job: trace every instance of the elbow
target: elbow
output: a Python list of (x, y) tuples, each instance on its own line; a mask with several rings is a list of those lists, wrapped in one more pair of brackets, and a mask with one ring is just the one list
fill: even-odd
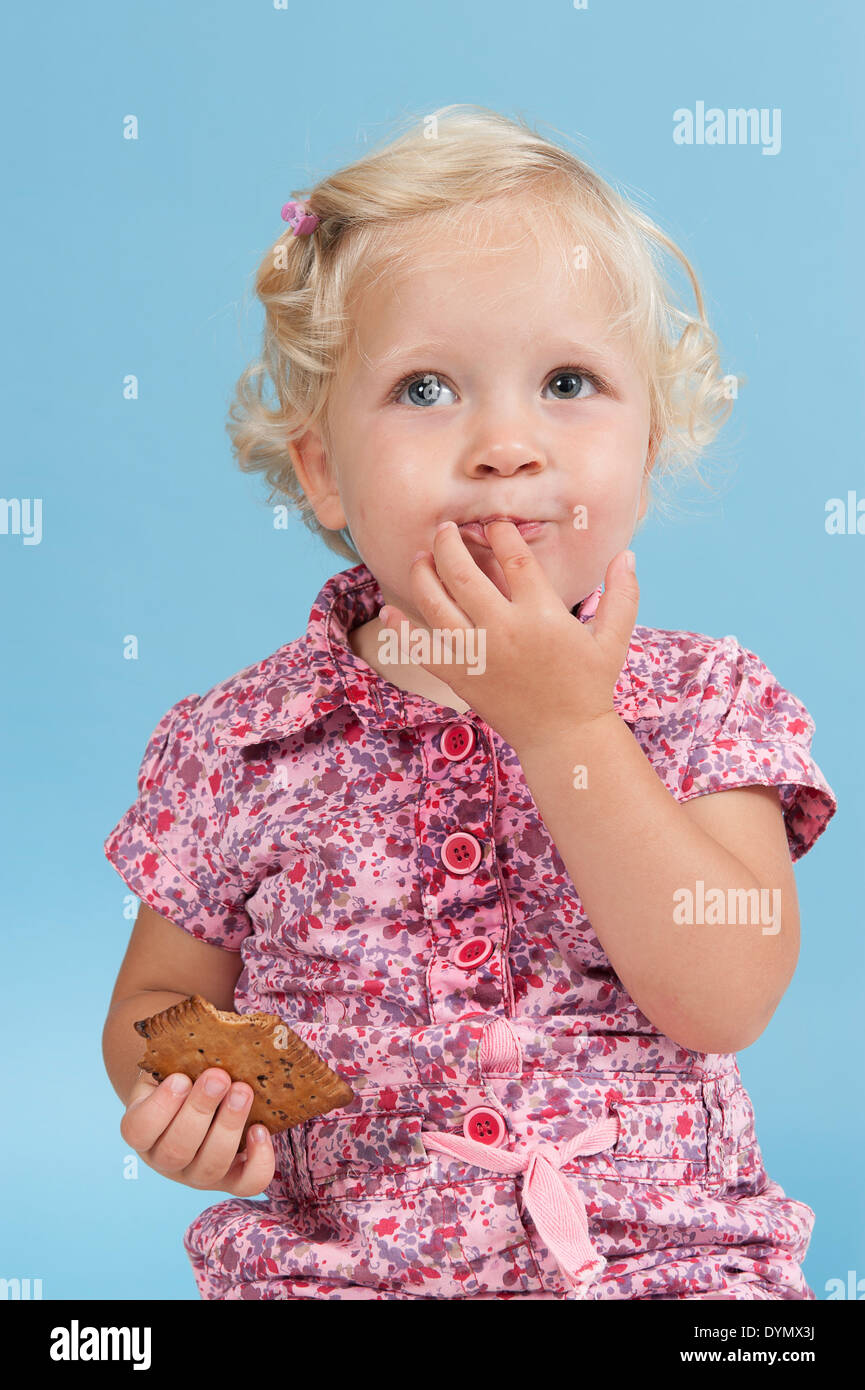
[(698, 1018), (678, 1008), (672, 1016), (668, 1011), (666, 1017), (654, 1017), (652, 1021), (671, 1039), (680, 1046), (692, 1052), (723, 1054), (739, 1052), (752, 1045), (764, 1032), (775, 1010), (776, 1005), (774, 1001), (769, 1009), (756, 1016), (734, 1017), (728, 1009), (722, 1018), (713, 1018), (703, 1013)]
[(722, 1024), (708, 1025), (704, 1019), (685, 1027), (680, 1027), (668, 1033), (672, 1040), (688, 1050), (698, 1053), (728, 1054), (743, 1051), (757, 1041), (768, 1025), (771, 1014), (757, 1021), (739, 1021), (734, 1025), (728, 1018)]
[(693, 1052), (703, 1054), (733, 1054), (744, 1050), (755, 1042), (760, 1033), (744, 1034), (746, 1033), (732, 1034), (728, 1033), (707, 1035), (702, 1033), (693, 1036), (688, 1040), (681, 1038), (674, 1039), (682, 1046)]

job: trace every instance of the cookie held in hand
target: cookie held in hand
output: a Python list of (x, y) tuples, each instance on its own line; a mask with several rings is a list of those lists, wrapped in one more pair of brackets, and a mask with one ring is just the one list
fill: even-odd
[(194, 1081), (206, 1068), (222, 1067), (233, 1080), (249, 1084), (255, 1095), (242, 1132), (243, 1142), (250, 1126), (262, 1122), (272, 1134), (349, 1103), (355, 1095), (349, 1085), (276, 1015), (264, 1012), (241, 1014), (220, 1010), (201, 995), (195, 995), (133, 1025), (148, 1042), (148, 1049), (137, 1065), (161, 1081), (174, 1072), (182, 1072)]

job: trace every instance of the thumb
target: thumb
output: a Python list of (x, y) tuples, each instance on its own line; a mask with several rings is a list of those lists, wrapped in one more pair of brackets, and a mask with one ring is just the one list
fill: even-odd
[(127, 1111), (133, 1109), (150, 1095), (152, 1091), (158, 1087), (159, 1083), (153, 1075), (140, 1068), (137, 1077), (130, 1094), (127, 1104)]
[(602, 638), (608, 634), (617, 639), (625, 649), (629, 645), (637, 617), (640, 593), (635, 571), (628, 563), (628, 557), (634, 557), (633, 551), (625, 550), (618, 553), (609, 563), (605, 576), (604, 591), (599, 601), (593, 624), (595, 638)]

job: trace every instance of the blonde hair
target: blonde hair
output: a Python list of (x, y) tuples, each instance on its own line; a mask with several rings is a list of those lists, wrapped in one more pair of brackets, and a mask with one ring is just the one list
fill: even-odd
[[(261, 355), (245, 369), (237, 384), (227, 427), (238, 467), (246, 473), (264, 473), (272, 489), (267, 503), (286, 497), (331, 550), (355, 564), (361, 561), (347, 528), (337, 532), (321, 526), (301, 487), (287, 446), (316, 424), (329, 448), (327, 408), (329, 384), (347, 347), (352, 324), (350, 302), (361, 281), (405, 267), (413, 260), (412, 230), (438, 237), (444, 251), (457, 234), (463, 244), (481, 205), (510, 200), (515, 212), (531, 204), (531, 230), (548, 245), (554, 237), (570, 272), (577, 243), (587, 264), (605, 275), (618, 310), (609, 324), (611, 334), (627, 333), (647, 373), (650, 401), (650, 509), (658, 503), (651, 484), (690, 471), (705, 485), (695, 464), (733, 409), (727, 383), (744, 379), (722, 376), (716, 336), (708, 324), (698, 280), (685, 254), (648, 217), (579, 158), (529, 128), (484, 107), (458, 105), (442, 108), (384, 146), (316, 183), (308, 192), (290, 192), (321, 219), (313, 234), (295, 238), (288, 227), (264, 255), (255, 278), (255, 292), (266, 310)], [(664, 251), (676, 256), (689, 276), (698, 308), (694, 315), (679, 307), (661, 269)], [(265, 401), (263, 388), (269, 379), (277, 394), (272, 406)]]

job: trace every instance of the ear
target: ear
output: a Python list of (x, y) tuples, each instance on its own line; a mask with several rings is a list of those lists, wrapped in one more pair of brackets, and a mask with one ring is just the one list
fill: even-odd
[(320, 524), (327, 529), (337, 531), (345, 527), (347, 523), (335, 477), (329, 463), (327, 451), (321, 431), (313, 427), (297, 440), (288, 442), (287, 448), (300, 484)]

